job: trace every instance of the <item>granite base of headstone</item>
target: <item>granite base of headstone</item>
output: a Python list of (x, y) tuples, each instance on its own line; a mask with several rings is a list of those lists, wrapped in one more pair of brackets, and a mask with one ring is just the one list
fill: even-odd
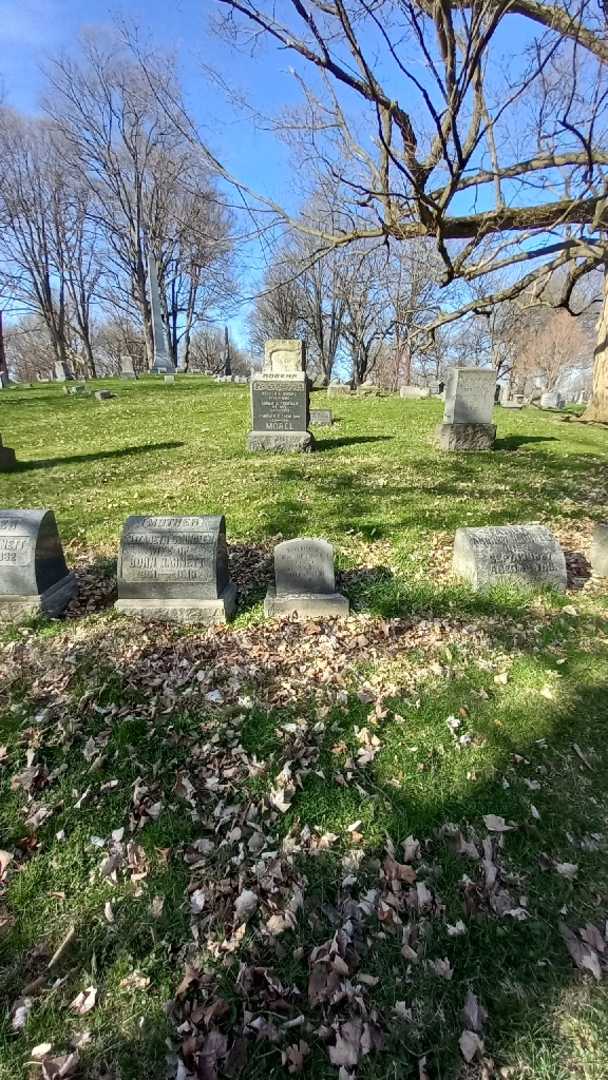
[(351, 395), (351, 388), (348, 384), (340, 383), (330, 383), (327, 388), (327, 396), (330, 398), (341, 396), (347, 396)]
[(76, 577), (67, 568), (54, 514), (51, 510), (0, 510), (0, 618), (19, 619), (39, 614), (58, 617), (78, 592)]
[(567, 574), (565, 556), (557, 540), (547, 527), (536, 524), (526, 525), (492, 526), (475, 528), (458, 528), (455, 537), (453, 559), (453, 571), (459, 577), (469, 582), (476, 591), (498, 584), (508, 583), (520, 585), (551, 586), (561, 591), (567, 588)]
[(120, 612), (154, 621), (210, 625), (225, 622), (235, 613), (237, 591), (229, 578), (225, 520), (223, 516), (131, 516), (126, 521), (121, 538), (118, 565), (118, 599), (114, 607)]
[(15, 451), (11, 448), (4, 446), (3, 447), (2, 438), (0, 435), (0, 472), (7, 472), (13, 470), (16, 466), (16, 458)]
[(310, 426), (332, 426), (333, 422), (333, 418), (332, 411), (328, 409), (310, 409)]
[(305, 363), (304, 345), (301, 340), (274, 339), (266, 342), (263, 372), (252, 377), (250, 391), (251, 395), (252, 429), (248, 437), (248, 450), (253, 451), (294, 452), (308, 452), (313, 450), (315, 445), (313, 435), (308, 431), (309, 419), (309, 383), (304, 369)]
[(593, 532), (591, 554), (591, 565), (593, 574), (598, 577), (603, 578), (608, 578), (608, 522), (602, 523), (596, 525)]
[(349, 612), (349, 600), (336, 591), (333, 547), (327, 541), (309, 538), (298, 538), (280, 543), (274, 548), (274, 562), (275, 584), (268, 588), (264, 606), (265, 614), (270, 617), (294, 615), (304, 618), (335, 616), (347, 616)]
[(496, 435), (496, 426), (492, 423), (496, 378), (496, 372), (492, 369), (485, 369), (470, 367), (462, 367), (449, 369), (445, 387), (445, 403), (443, 420), (436, 432), (436, 443), (442, 451), (476, 451), (493, 449)]
[(399, 392), (402, 399), (411, 400), (425, 399), (431, 397), (431, 391), (430, 387), (421, 387), (410, 385), (401, 387)]

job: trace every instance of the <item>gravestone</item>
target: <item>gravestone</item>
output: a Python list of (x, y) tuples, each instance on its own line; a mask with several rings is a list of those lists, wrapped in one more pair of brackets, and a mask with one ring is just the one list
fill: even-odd
[(431, 391), (430, 387), (420, 387), (412, 385), (409, 385), (400, 387), (400, 396), (402, 399), (413, 400), (429, 398), (431, 395)]
[(0, 510), (0, 617), (19, 618), (41, 613), (54, 617), (59, 616), (78, 591), (76, 578), (67, 568), (54, 514), (51, 510)]
[(174, 384), (175, 382), (175, 375), (171, 374), (168, 374), (164, 375), (164, 383), (167, 384)]
[(9, 388), (10, 384), (8, 373), (4, 370), (0, 370), (0, 389), (4, 390), (5, 389)]
[(132, 357), (126, 353), (120, 356), (121, 372), (121, 378), (126, 379), (136, 379), (137, 375), (135, 371), (134, 364)]
[(565, 399), (559, 391), (556, 390), (552, 391), (548, 391), (542, 394), (540, 400), (541, 408), (549, 408), (562, 409), (565, 404)]
[(595, 526), (592, 539), (591, 560), (591, 565), (593, 573), (599, 577), (604, 578), (608, 578), (608, 523), (600, 523)]
[(75, 384), (69, 387), (64, 387), (64, 393), (71, 396), (90, 396), (86, 385), (82, 384)]
[(115, 607), (120, 612), (158, 621), (206, 624), (224, 623), (234, 614), (236, 603), (236, 589), (229, 579), (225, 521), (224, 516), (131, 516), (126, 521), (121, 538), (118, 565), (118, 599)]
[(333, 418), (332, 411), (328, 409), (310, 409), (310, 422), (311, 426), (331, 426), (333, 423)]
[(542, 525), (532, 524), (470, 528), (458, 528), (455, 537), (453, 559), (453, 570), (456, 575), (467, 580), (476, 591), (498, 583), (508, 582), (523, 585), (549, 585), (562, 591), (566, 589), (567, 579), (565, 557), (560, 545), (549, 529)]
[(351, 388), (348, 384), (336, 382), (333, 382), (328, 385), (327, 392), (328, 398), (347, 395), (351, 395)]
[(148, 277), (152, 323), (154, 355), (151, 371), (156, 374), (165, 373), (175, 373), (175, 367), (172, 356), (167, 328), (163, 318), (155, 258), (151, 250), (148, 253)]
[(496, 376), (495, 370), (470, 367), (462, 367), (449, 369), (445, 390), (445, 404), (443, 422), (439, 425), (436, 435), (439, 448), (448, 451), (470, 451), (492, 449), (496, 434), (496, 427), (492, 422)]
[(349, 603), (347, 598), (335, 590), (334, 553), (332, 545), (323, 540), (308, 538), (298, 538), (280, 543), (274, 549), (275, 585), (268, 587), (265, 603), (265, 615), (274, 616), (296, 614), (303, 617), (334, 616), (346, 616), (349, 612)]
[(0, 472), (7, 472), (12, 470), (16, 465), (16, 458), (15, 451), (8, 447), (3, 446), (2, 442), (2, 438), (0, 435)]
[(95, 392), (95, 398), (100, 401), (109, 400), (115, 398), (118, 396), (111, 391), (107, 389), (102, 389)]
[(385, 392), (382, 387), (368, 380), (365, 381), (357, 387), (357, 395), (362, 397), (369, 396), (382, 396)]
[(306, 452), (314, 450), (314, 439), (308, 430), (309, 420), (309, 383), (304, 369), (305, 363), (304, 342), (297, 340), (275, 339), (266, 342), (264, 364), (262, 372), (253, 376), (251, 382), (252, 429), (248, 438), (249, 451)]

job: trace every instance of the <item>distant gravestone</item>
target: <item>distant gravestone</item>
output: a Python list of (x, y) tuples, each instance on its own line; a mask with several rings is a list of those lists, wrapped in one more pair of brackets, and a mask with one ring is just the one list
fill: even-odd
[(9, 618), (19, 618), (42, 613), (57, 618), (77, 593), (76, 578), (67, 568), (54, 514), (51, 510), (0, 510), (0, 615)]
[(348, 384), (335, 382), (328, 384), (327, 393), (328, 398), (350, 395), (351, 393), (351, 388)]
[(1, 435), (0, 437), (0, 472), (8, 472), (15, 468), (16, 464), (16, 458), (15, 451), (8, 447), (3, 446)]
[(136, 379), (137, 375), (135, 371), (133, 359), (129, 354), (124, 354), (120, 356), (121, 372), (121, 378), (126, 379)]
[(311, 426), (331, 426), (333, 423), (333, 418), (332, 411), (328, 409), (318, 409), (314, 410), (310, 409), (310, 422)]
[(10, 385), (9, 377), (7, 372), (3, 370), (0, 370), (0, 390), (8, 389)]
[(81, 396), (79, 397), (89, 396), (89, 392), (85, 384), (78, 383), (68, 387), (64, 387), (64, 393), (65, 393), (71, 396)]
[(599, 577), (604, 578), (608, 578), (608, 523), (602, 523), (596, 525), (593, 533), (591, 555), (591, 565), (593, 573)]
[(565, 399), (559, 391), (553, 390), (555, 391), (548, 391), (542, 394), (540, 400), (541, 408), (549, 408), (562, 409), (565, 404)]
[(151, 620), (209, 625), (226, 622), (234, 613), (236, 605), (236, 589), (229, 579), (225, 521), (224, 516), (130, 516), (125, 523), (121, 539), (118, 563), (118, 600), (115, 606), (118, 611)]
[(173, 374), (166, 374), (164, 377), (164, 383), (167, 384), (174, 384), (175, 382), (175, 375)]
[(155, 374), (166, 373), (174, 373), (175, 367), (171, 351), (168, 332), (163, 318), (155, 257), (150, 249), (148, 256), (148, 279), (153, 337), (154, 355), (151, 370)]
[(55, 380), (58, 381), (65, 382), (68, 376), (67, 375), (65, 367), (61, 362), (56, 362), (54, 365), (54, 370)]
[(501, 583), (513, 583), (521, 585), (547, 585), (563, 591), (567, 585), (567, 574), (564, 554), (557, 540), (546, 526), (534, 524), (465, 528), (458, 528), (455, 538), (453, 560), (453, 570), (456, 575), (466, 580), (477, 590)]
[(431, 387), (421, 387), (410, 385), (400, 387), (400, 398), (408, 400), (413, 400), (429, 398), (431, 395)]
[(496, 376), (495, 370), (470, 367), (462, 367), (449, 369), (445, 390), (445, 404), (443, 421), (437, 430), (437, 441), (440, 449), (451, 451), (470, 451), (492, 449), (496, 434), (496, 428), (492, 421)]
[(269, 616), (291, 615), (296, 614), (305, 618), (323, 616), (346, 616), (349, 612), (349, 603), (346, 597), (336, 591), (334, 565), (334, 553), (332, 545), (323, 540), (308, 538), (298, 538), (280, 543), (274, 549), (275, 586), (269, 586), (265, 601), (265, 613)]
[(305, 363), (304, 342), (297, 340), (276, 339), (265, 342), (265, 358), (262, 372), (253, 376), (251, 382), (252, 429), (248, 438), (248, 449), (252, 451), (263, 450), (281, 452), (305, 452), (314, 449), (314, 439), (308, 430), (309, 420), (309, 384), (304, 368)]
[(95, 392), (95, 398), (100, 401), (110, 400), (118, 396), (111, 391), (107, 389), (102, 389)]

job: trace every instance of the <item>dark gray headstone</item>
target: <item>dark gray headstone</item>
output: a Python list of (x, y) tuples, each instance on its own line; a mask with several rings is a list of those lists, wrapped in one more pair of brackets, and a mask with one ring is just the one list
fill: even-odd
[(348, 600), (335, 590), (334, 554), (332, 545), (323, 540), (308, 538), (298, 538), (279, 543), (274, 550), (275, 585), (268, 588), (265, 604), (266, 615), (297, 614), (304, 617), (312, 617), (326, 615), (347, 615), (349, 610)]
[(0, 613), (8, 618), (25, 616), (41, 612), (53, 616), (59, 615), (78, 591), (75, 576), (67, 568), (54, 514), (51, 510), (0, 510)]
[(608, 578), (608, 523), (600, 523), (595, 526), (592, 539), (591, 560), (592, 571), (597, 576), (603, 578)]
[(443, 422), (439, 426), (436, 433), (437, 443), (440, 449), (451, 451), (467, 451), (491, 449), (495, 442), (496, 429), (492, 422), (496, 380), (496, 370), (470, 367), (461, 367), (449, 369), (445, 389), (445, 402)]
[(103, 389), (95, 392), (95, 398), (100, 401), (109, 400), (114, 398), (118, 396), (111, 391), (107, 389)]
[(333, 423), (333, 418), (331, 410), (327, 409), (315, 409), (317, 410), (310, 409), (310, 422), (311, 426), (331, 426)]
[(118, 611), (160, 621), (196, 622), (206, 624), (225, 622), (235, 611), (236, 590), (229, 580), (225, 522), (224, 516), (131, 516), (126, 520), (121, 539), (118, 566), (118, 600), (116, 606)]
[(278, 376), (262, 374), (253, 377), (251, 383), (252, 429), (249, 435), (248, 446), (250, 450), (305, 451), (313, 449), (314, 441), (308, 429), (309, 419), (309, 391), (308, 382), (304, 373), (294, 372), (293, 374), (285, 373)]
[(499, 583), (508, 582), (524, 585), (549, 585), (564, 591), (567, 585), (567, 574), (564, 554), (557, 540), (545, 525), (521, 525), (495, 526), (458, 529), (455, 537), (453, 563), (454, 573), (470, 582), (476, 590)]
[(1, 435), (0, 438), (0, 472), (5, 472), (10, 471), (16, 467), (16, 460), (15, 451), (8, 447), (3, 446)]

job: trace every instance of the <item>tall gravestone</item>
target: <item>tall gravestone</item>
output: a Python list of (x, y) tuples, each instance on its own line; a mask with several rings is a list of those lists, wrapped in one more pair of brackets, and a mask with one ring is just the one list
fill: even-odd
[(131, 516), (126, 521), (121, 538), (118, 565), (118, 599), (115, 607), (120, 612), (158, 621), (207, 624), (223, 623), (234, 613), (236, 605), (236, 589), (229, 579), (225, 521), (224, 516)]
[(8, 447), (3, 446), (1, 435), (0, 437), (0, 472), (4, 472), (12, 470), (16, 465), (16, 460), (15, 451)]
[(77, 592), (76, 578), (67, 568), (54, 514), (51, 510), (0, 510), (0, 617), (17, 618), (43, 613), (53, 617), (59, 616)]
[(450, 451), (471, 451), (492, 449), (496, 435), (496, 427), (492, 422), (496, 377), (496, 370), (471, 367), (461, 367), (449, 369), (445, 389), (445, 404), (443, 421), (437, 429), (437, 442), (440, 449)]
[(455, 536), (453, 560), (453, 570), (456, 575), (466, 580), (477, 590), (501, 583), (512, 583), (520, 585), (548, 585), (563, 591), (567, 585), (567, 574), (564, 554), (556, 538), (545, 525), (531, 524), (458, 529)]
[(173, 374), (175, 371), (168, 333), (162, 313), (160, 293), (155, 259), (151, 249), (148, 254), (148, 277), (152, 324), (154, 351), (154, 357), (151, 372), (158, 374)]
[(314, 449), (314, 439), (308, 430), (309, 420), (309, 385), (305, 370), (304, 342), (285, 338), (266, 341), (264, 363), (262, 373), (254, 375), (251, 380), (252, 429), (248, 438), (248, 449), (252, 451), (303, 452)]
[(133, 359), (129, 354), (124, 354), (120, 356), (121, 374), (121, 378), (126, 379), (136, 379), (137, 375), (135, 371)]
[(268, 588), (265, 603), (265, 613), (270, 616), (298, 614), (304, 618), (322, 616), (346, 616), (349, 612), (349, 603), (347, 598), (336, 591), (333, 546), (324, 540), (308, 538), (299, 538), (279, 543), (274, 550), (275, 585)]

